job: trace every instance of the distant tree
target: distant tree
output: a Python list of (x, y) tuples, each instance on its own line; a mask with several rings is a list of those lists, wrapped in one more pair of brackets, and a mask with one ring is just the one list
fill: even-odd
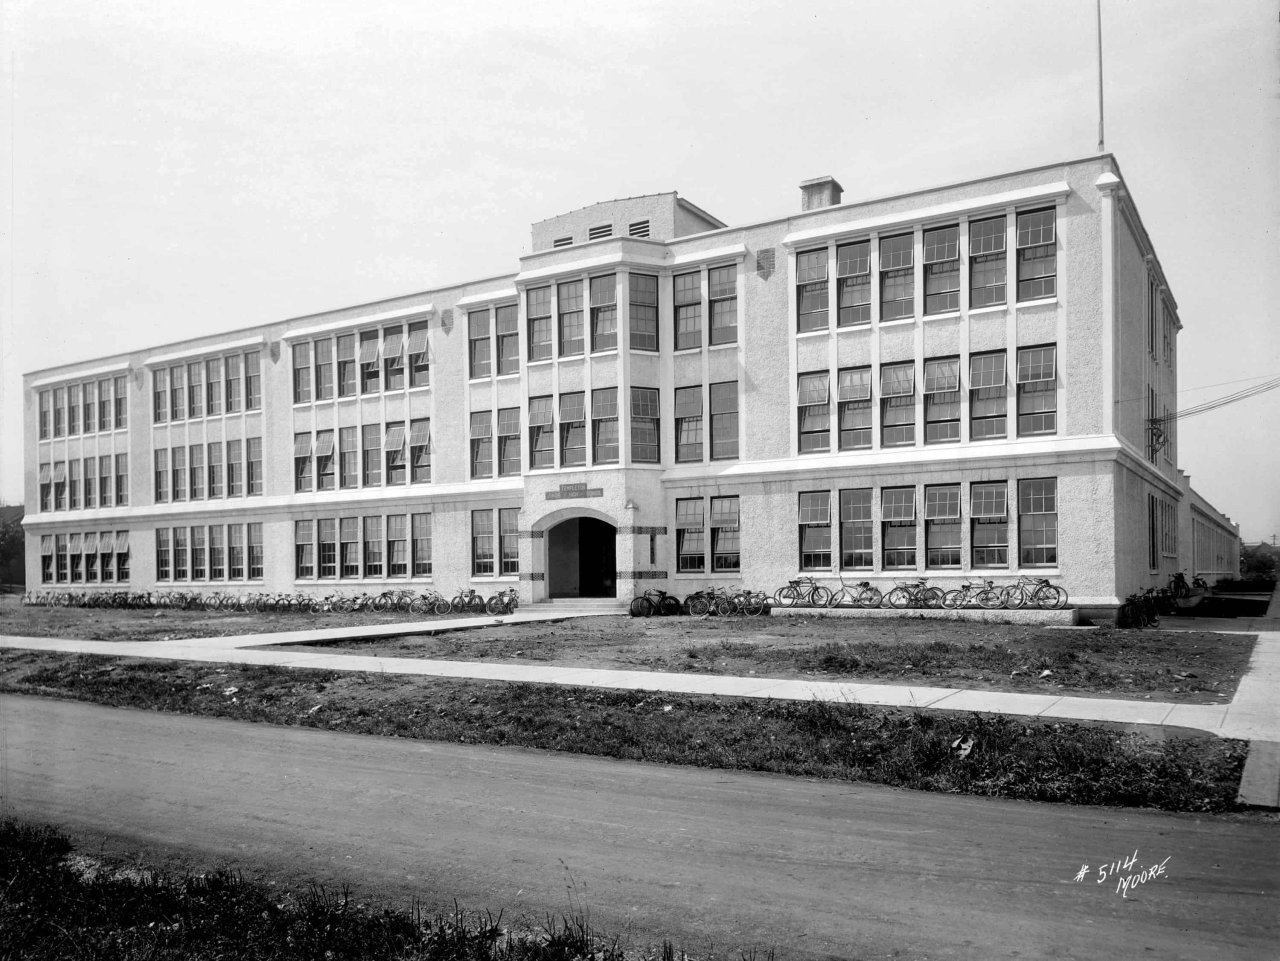
[(1242, 545), (1241, 552), (1241, 563), (1242, 577), (1246, 580), (1277, 580), (1277, 562), (1276, 549), (1265, 543), (1256, 545)]
[(25, 579), (25, 542), (22, 526), (22, 513), (18, 511), (0, 518), (0, 584), (22, 584)]

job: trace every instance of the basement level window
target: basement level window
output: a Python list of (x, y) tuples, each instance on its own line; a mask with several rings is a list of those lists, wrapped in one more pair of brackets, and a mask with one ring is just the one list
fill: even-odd
[(629, 237), (646, 238), (650, 236), (650, 230), (649, 219), (639, 221), (629, 224)]
[(593, 240), (603, 239), (611, 237), (613, 232), (611, 224), (605, 224), (589, 228), (588, 239)]
[(553, 248), (557, 248), (570, 246), (573, 242), (573, 238), (571, 236), (567, 237), (563, 237), (553, 240)]

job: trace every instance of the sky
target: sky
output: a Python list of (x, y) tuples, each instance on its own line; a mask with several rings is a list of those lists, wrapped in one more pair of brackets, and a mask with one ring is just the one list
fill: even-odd
[[(22, 372), (516, 271), (532, 222), (604, 199), (674, 190), (732, 226), (798, 212), (800, 181), (832, 174), (850, 202), (1094, 155), (1098, 151), (1095, 0), (856, 0), (785, 3), (647, 0), (643, 3), (350, 0), (231, 0), (201, 5), (152, 0), (0, 0), (0, 230), (0, 502), (22, 502)], [(1280, 298), (1267, 294), (1280, 276), (1280, 7), (1275, 0), (1103, 0), (1106, 149), (1116, 155), (1180, 308), (1180, 405), (1198, 404), (1265, 380), (1280, 370)], [(1180, 461), (1198, 491), (1240, 524), (1246, 542), (1280, 532), (1280, 390), (1180, 423)]]

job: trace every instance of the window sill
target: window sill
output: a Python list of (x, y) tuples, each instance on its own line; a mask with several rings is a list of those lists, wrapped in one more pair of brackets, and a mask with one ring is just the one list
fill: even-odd
[(520, 375), (518, 371), (513, 373), (498, 374), (494, 379), (498, 381), (509, 381), (518, 380)]
[(427, 384), (425, 385), (420, 385), (412, 386), (406, 389), (406, 393), (412, 394), (430, 390), (432, 385)]
[(557, 362), (561, 363), (572, 362), (585, 362), (585, 355), (582, 353), (576, 353), (574, 354), (562, 355), (557, 358)]
[(825, 337), (830, 335), (830, 327), (825, 327), (821, 329), (806, 331), (798, 331), (796, 335), (797, 340), (804, 338), (808, 338)]
[(972, 308), (967, 312), (970, 316), (986, 314), (1003, 313), (1007, 313), (1008, 308), (1008, 304), (999, 304), (997, 305), (990, 305), (978, 308)]
[(551, 358), (546, 359), (531, 360), (526, 363), (526, 367), (529, 368), (547, 366), (553, 365), (555, 361)]
[(1019, 310), (1026, 308), (1054, 305), (1058, 304), (1058, 298), (1055, 296), (1050, 298), (1046, 298), (1023, 302), (1017, 302), (1016, 307)]
[(926, 322), (942, 320), (953, 320), (961, 318), (961, 313), (958, 311), (951, 311), (934, 314), (925, 315), (924, 320)]
[(610, 348), (602, 348), (598, 350), (593, 350), (590, 356), (594, 358), (598, 357), (617, 356), (619, 352), (615, 346)]
[(713, 344), (708, 347), (708, 350), (713, 351), (737, 349), (739, 345), (737, 341), (718, 344)]
[(493, 378), (488, 375), (475, 377), (468, 377), (468, 384), (483, 384), (491, 382)]
[(886, 321), (880, 321), (878, 325), (881, 328), (914, 325), (917, 319), (913, 317), (899, 318)]
[(692, 347), (679, 347), (673, 348), (673, 355), (677, 356), (682, 355), (686, 355), (700, 353), (703, 348), (700, 345)]
[(862, 331), (863, 332), (868, 331), (873, 327), (869, 320), (863, 323), (842, 325), (836, 327), (837, 333), (854, 332)]

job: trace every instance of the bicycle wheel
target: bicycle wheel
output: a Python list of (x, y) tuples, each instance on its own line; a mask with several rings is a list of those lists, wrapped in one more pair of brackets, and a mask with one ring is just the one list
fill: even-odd
[(998, 609), (1001, 605), (1001, 598), (999, 593), (994, 590), (983, 590), (977, 595), (976, 600), (980, 607), (987, 610)]
[(503, 612), (505, 606), (502, 600), (497, 594), (488, 599), (486, 606), (487, 613), (491, 615), (497, 615)]
[(927, 587), (921, 593), (921, 598), (922, 606), (928, 608), (937, 609), (943, 607), (944, 593), (940, 588), (934, 587)]
[(829, 589), (821, 586), (815, 586), (810, 597), (811, 604), (816, 607), (827, 607), (831, 601), (832, 593)]
[(800, 597), (800, 593), (796, 587), (791, 584), (778, 590), (775, 595), (779, 606), (790, 608), (795, 606), (799, 603)]
[(1060, 610), (1065, 608), (1068, 603), (1068, 592), (1063, 588), (1051, 585), (1043, 589), (1041, 593), (1040, 606), (1045, 609)]
[(1007, 609), (1014, 610), (1022, 608), (1026, 603), (1026, 597), (1025, 593), (1021, 587), (1017, 585), (1010, 585), (1001, 590), (1001, 598), (1002, 606)]
[(714, 607), (716, 614), (722, 616), (728, 616), (734, 612), (734, 605), (732, 599), (725, 597), (721, 597), (716, 599)]
[(704, 595), (700, 594), (690, 595), (686, 602), (690, 616), (701, 617), (709, 613), (711, 606), (710, 600)]
[(760, 594), (750, 593), (744, 597), (744, 612), (749, 616), (760, 616), (763, 612), (765, 608), (764, 598)]
[(885, 598), (890, 607), (897, 609), (905, 609), (911, 605), (913, 598), (911, 592), (902, 587), (894, 587)]
[(875, 588), (866, 588), (859, 596), (857, 600), (859, 605), (864, 608), (871, 609), (880, 607), (884, 599), (882, 592)]
[(466, 609), (467, 601), (463, 595), (459, 594), (452, 599), (449, 606), (449, 613), (454, 614), (459, 614), (464, 613)]
[(476, 594), (471, 599), (468, 605), (468, 610), (472, 613), (484, 613), (486, 609), (486, 600), (482, 595)]
[(638, 616), (647, 618), (653, 616), (656, 612), (656, 607), (653, 601), (647, 596), (641, 596), (636, 599), (636, 604)]
[(450, 614), (452, 609), (450, 601), (442, 597), (437, 597), (432, 603), (432, 612), (438, 616), (444, 616)]
[(679, 599), (670, 595), (664, 595), (659, 604), (659, 613), (665, 616), (672, 616), (679, 615), (681, 611), (681, 605)]
[(953, 590), (945, 592), (942, 603), (942, 607), (949, 609), (960, 609), (965, 606), (965, 592), (961, 590)]

